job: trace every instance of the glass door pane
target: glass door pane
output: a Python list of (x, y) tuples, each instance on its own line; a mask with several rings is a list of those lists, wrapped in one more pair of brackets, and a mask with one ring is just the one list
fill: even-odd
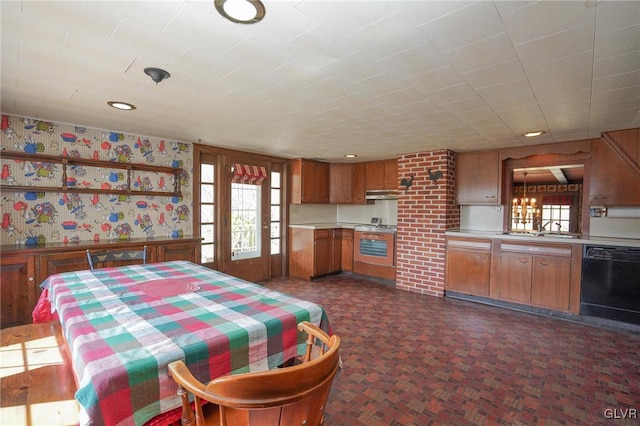
[(253, 258), (261, 256), (261, 186), (257, 185), (236, 183), (231, 183), (231, 240), (232, 260)]

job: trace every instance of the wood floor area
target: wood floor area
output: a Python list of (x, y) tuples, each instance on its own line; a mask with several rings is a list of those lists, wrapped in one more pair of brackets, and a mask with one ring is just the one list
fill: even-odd
[[(296, 279), (275, 279), (261, 285), (318, 303), (325, 308), (334, 332), (342, 337), (341, 352), (343, 368), (335, 380), (326, 410), (326, 426), (379, 425), (636, 425), (640, 423), (640, 333), (616, 331), (459, 300), (437, 298), (398, 290), (385, 285), (343, 275), (308, 282)], [(69, 424), (69, 418), (77, 419), (77, 408), (73, 399), (74, 383), (50, 325), (39, 325), (27, 334), (12, 336), (3, 330), (0, 356), (2, 376), (2, 405), (0, 409), (0, 425), (50, 425)]]
[(1, 344), (0, 351), (0, 424), (13, 426), (26, 425), (32, 426), (59, 425), (73, 425), (78, 423), (78, 407), (74, 397), (76, 388), (68, 358), (63, 348), (59, 324), (30, 324), (1, 330), (0, 335)]

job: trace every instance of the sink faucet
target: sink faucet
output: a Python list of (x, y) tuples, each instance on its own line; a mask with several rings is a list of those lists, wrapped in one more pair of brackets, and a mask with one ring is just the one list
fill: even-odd
[(558, 222), (556, 222), (555, 225), (556, 225), (558, 229), (557, 230), (557, 235), (560, 235), (561, 233), (561, 224)]
[(552, 220), (547, 221), (543, 226), (541, 219), (540, 222), (538, 224), (538, 232), (540, 232), (544, 231), (546, 227), (552, 223)]

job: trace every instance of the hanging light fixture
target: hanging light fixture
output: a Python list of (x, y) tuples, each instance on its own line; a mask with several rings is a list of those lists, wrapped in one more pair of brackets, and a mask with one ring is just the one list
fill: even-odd
[(217, 11), (227, 19), (235, 23), (247, 24), (251, 24), (259, 22), (264, 18), (266, 11), (263, 3), (258, 0), (215, 0), (214, 3)]
[(540, 217), (540, 210), (536, 206), (536, 199), (534, 198), (529, 199), (527, 196), (527, 184), (526, 180), (527, 172), (523, 172), (524, 182), (523, 195), (520, 199), (516, 198), (513, 199), (512, 211), (513, 223), (517, 226), (520, 222), (526, 228), (528, 223), (532, 223)]

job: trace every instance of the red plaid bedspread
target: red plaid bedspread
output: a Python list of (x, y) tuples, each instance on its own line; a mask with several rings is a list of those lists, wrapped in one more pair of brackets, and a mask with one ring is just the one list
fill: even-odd
[(59, 317), (70, 352), (79, 387), (76, 397), (81, 407), (80, 423), (84, 425), (142, 425), (162, 413), (166, 413), (180, 406), (176, 384), (168, 375), (166, 366), (174, 360), (183, 359), (197, 378), (204, 382), (225, 374), (273, 369), (304, 349), (304, 335), (298, 335), (297, 323), (307, 320), (330, 332), (325, 311), (319, 306), (189, 262), (176, 261), (171, 262), (55, 274), (42, 283), (43, 295), (34, 312), (46, 312), (48, 302)]

